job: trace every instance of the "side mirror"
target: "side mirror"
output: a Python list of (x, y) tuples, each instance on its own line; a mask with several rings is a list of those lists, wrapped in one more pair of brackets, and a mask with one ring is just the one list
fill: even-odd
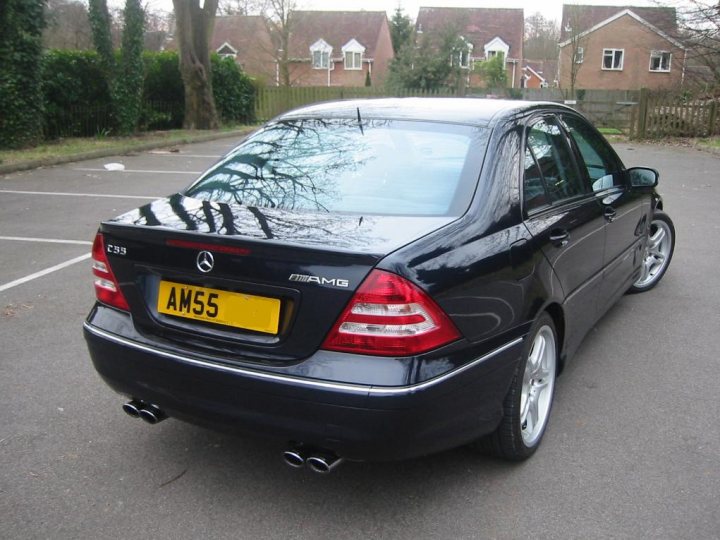
[(628, 175), (631, 187), (645, 188), (657, 186), (659, 178), (659, 172), (653, 169), (644, 167), (634, 167), (627, 170)]

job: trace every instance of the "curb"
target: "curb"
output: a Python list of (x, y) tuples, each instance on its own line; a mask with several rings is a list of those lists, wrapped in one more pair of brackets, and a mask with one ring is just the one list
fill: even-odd
[(253, 125), (241, 129), (225, 132), (215, 132), (191, 135), (170, 141), (157, 141), (132, 145), (127, 145), (102, 149), (64, 156), (51, 157), (4, 165), (0, 164), (0, 175), (43, 167), (47, 167), (74, 162), (139, 152), (185, 144), (205, 142), (220, 139), (242, 136), (256, 129)]

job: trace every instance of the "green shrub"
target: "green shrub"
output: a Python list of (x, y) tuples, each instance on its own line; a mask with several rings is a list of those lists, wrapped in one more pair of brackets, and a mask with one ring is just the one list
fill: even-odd
[(254, 90), (251, 78), (243, 73), (232, 58), (221, 58), (215, 53), (211, 58), (212, 79), (213, 93), (218, 114), (223, 122), (250, 122), (254, 120)]
[[(112, 113), (111, 99), (103, 74), (103, 65), (97, 53), (93, 51), (52, 50), (45, 54), (42, 61), (43, 93), (45, 113), (44, 122), (46, 138), (77, 136), (93, 136), (117, 131), (118, 125)], [(147, 52), (143, 54), (144, 74), (141, 115), (139, 125), (140, 130), (173, 129), (182, 127), (184, 111), (184, 88), (179, 69), (178, 53), (174, 51), (162, 52)], [(213, 89), (217, 107), (222, 119), (227, 122), (251, 122), (254, 118), (254, 87), (250, 78), (242, 72), (232, 60), (212, 57)]]
[(41, 57), (41, 36), (44, 23), (43, 14), (44, 0), (0, 0), (0, 147), (15, 148), (36, 144), (40, 140), (42, 133), (42, 105), (40, 61)]
[(121, 54), (115, 85), (114, 103), (115, 115), (117, 116), (119, 129), (122, 134), (129, 134), (137, 131), (142, 109), (142, 99), (144, 75), (144, 68), (142, 59), (144, 42), (145, 14), (139, 0), (126, 0), (124, 14), (124, 25)]
[(89, 51), (61, 50), (50, 50), (42, 57), (42, 70), (44, 110), (44, 132), (46, 138), (56, 138), (62, 136), (90, 136), (111, 131), (114, 127), (111, 111), (110, 95), (105, 80), (103, 66), (97, 53)]
[(176, 129), (182, 127), (184, 111), (184, 88), (179, 69), (179, 61), (177, 52), (173, 51), (165, 52), (144, 52), (143, 57), (145, 69), (145, 77), (143, 91), (143, 108), (140, 123), (142, 129)]

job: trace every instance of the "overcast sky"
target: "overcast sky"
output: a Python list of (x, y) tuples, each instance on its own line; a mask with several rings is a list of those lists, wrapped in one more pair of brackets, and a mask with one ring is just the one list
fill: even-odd
[[(559, 0), (401, 0), (297, 0), (300, 9), (341, 10), (358, 10), (362, 9), (373, 11), (386, 10), (390, 15), (399, 4), (409, 16), (415, 20), (419, 6), (448, 7), (493, 7), (524, 8), (526, 17), (538, 11), (548, 18), (560, 20), (561, 16), (563, 3), (571, 3), (605, 5), (621, 5), (650, 6), (658, 4), (650, 0), (587, 0), (567, 2)], [(172, 11), (172, 0), (145, 0), (144, 2), (152, 10)], [(117, 6), (124, 6), (124, 0), (110, 0), (110, 4)], [(663, 5), (674, 5), (675, 1), (665, 1)]]

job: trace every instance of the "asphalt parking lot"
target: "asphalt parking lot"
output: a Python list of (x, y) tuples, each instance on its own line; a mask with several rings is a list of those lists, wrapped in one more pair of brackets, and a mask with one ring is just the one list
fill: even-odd
[[(186, 185), (232, 145), (229, 140), (178, 147), (179, 153), (158, 152), (81, 162), (0, 177), (0, 538), (584, 538), (720, 538), (720, 421), (718, 338), (720, 331), (719, 241), (720, 157), (688, 148), (625, 144), (616, 146), (627, 166), (648, 165), (660, 169), (665, 208), (675, 221), (678, 239), (674, 260), (662, 283), (650, 293), (624, 297), (588, 335), (581, 350), (559, 379), (554, 410), (543, 445), (530, 461), (514, 465), (475, 455), (465, 448), (402, 463), (347, 463), (327, 477), (285, 467), (277, 443), (233, 437), (170, 420), (153, 427), (127, 417), (121, 410), (122, 399), (105, 386), (92, 368), (80, 329), (94, 298), (88, 253), (98, 222)], [(122, 162), (125, 172), (107, 172), (104, 163)]]

